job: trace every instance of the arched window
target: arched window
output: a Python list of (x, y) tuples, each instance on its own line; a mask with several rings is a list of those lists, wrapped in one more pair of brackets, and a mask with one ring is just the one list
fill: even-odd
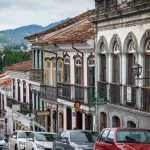
[(50, 62), (51, 64), (50, 59), (47, 59), (45, 63), (46, 63), (45, 70), (45, 74), (46, 78), (45, 76), (46, 82), (46, 84), (50, 84), (50, 74), (51, 70), (50, 72), (51, 67), (49, 66), (51, 66)]
[(127, 48), (127, 53), (128, 51), (127, 58), (127, 71), (128, 69), (126, 79), (127, 80), (127, 84), (130, 85), (134, 85), (135, 83), (135, 77), (132, 71), (132, 68), (135, 63), (136, 59), (136, 54), (135, 56), (136, 52), (136, 48), (137, 48), (135, 41), (134, 41), (132, 36), (131, 35), (129, 41), (128, 39)]
[(53, 85), (57, 84), (56, 83), (56, 60), (53, 59), (52, 63), (52, 67), (53, 79)]
[(70, 83), (70, 61), (69, 57), (66, 57), (64, 60), (64, 82), (66, 83)]
[(92, 56), (88, 58), (88, 69), (87, 76), (88, 78), (87, 77), (88, 82), (88, 86), (94, 86), (95, 80), (95, 60), (94, 56)]
[(58, 62), (58, 82), (63, 82), (63, 60), (61, 58)]
[[(146, 78), (150, 78), (150, 54), (149, 56), (150, 52), (150, 36), (146, 43), (145, 52), (147, 52), (145, 55), (145, 76)], [(150, 80), (146, 80), (145, 84), (147, 85), (145, 86), (150, 86)]]
[(15, 91), (16, 93), (15, 84), (15, 79), (12, 80), (13, 84), (13, 97), (15, 100)]
[(81, 86), (82, 82), (82, 62), (80, 58), (77, 58), (75, 61), (75, 78), (76, 76), (75, 81), (76, 84), (80, 84)]

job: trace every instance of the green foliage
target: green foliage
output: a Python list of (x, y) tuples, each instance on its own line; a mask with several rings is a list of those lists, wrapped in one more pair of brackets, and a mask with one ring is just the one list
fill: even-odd
[[(6, 47), (2, 53), (0, 53), (0, 71), (2, 71), (4, 67), (9, 66), (16, 63), (28, 60), (32, 59), (31, 58), (31, 51), (27, 51), (29, 52), (18, 50), (19, 51), (15, 50), (14, 50), (7, 48)], [(3, 58), (1, 57), (4, 56)]]

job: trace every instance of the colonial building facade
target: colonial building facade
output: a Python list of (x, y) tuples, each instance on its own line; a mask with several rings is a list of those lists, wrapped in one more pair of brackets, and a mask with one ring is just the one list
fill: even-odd
[[(33, 58), (32, 62), (33, 66), (32, 72), (30, 75), (30, 80), (38, 84), (40, 101), (44, 102), (45, 104), (42, 111), (38, 113), (38, 115), (45, 118), (45, 129), (48, 131), (55, 132), (59, 130), (73, 129), (75, 127), (79, 129), (89, 129), (93, 130), (95, 123), (95, 111), (92, 102), (94, 98), (95, 78), (95, 67), (94, 44), (94, 31), (91, 24), (87, 19), (89, 17), (95, 12), (91, 10), (67, 21), (66, 22), (46, 31), (33, 35), (26, 37), (32, 44)], [(73, 106), (78, 102), (77, 104), (81, 105), (79, 109), (77, 109)], [(37, 105), (33, 98), (33, 106)]]
[[(107, 105), (98, 105), (98, 130), (107, 127), (131, 127), (150, 128), (150, 100), (149, 102), (150, 92), (149, 88), (150, 86), (150, 79), (136, 79), (139, 78), (150, 78), (149, 69), (150, 71), (150, 63), (149, 65), (150, 57), (149, 53), (150, 51), (150, 0), (109, 0), (103, 1), (95, 0), (96, 6), (96, 15), (91, 18), (92, 23), (95, 25), (96, 37), (96, 41), (95, 58), (96, 62), (95, 64), (97, 87), (96, 92), (98, 97), (102, 98), (107, 100)], [(133, 70), (133, 66), (139, 64), (142, 68), (142, 72), (135, 77)]]

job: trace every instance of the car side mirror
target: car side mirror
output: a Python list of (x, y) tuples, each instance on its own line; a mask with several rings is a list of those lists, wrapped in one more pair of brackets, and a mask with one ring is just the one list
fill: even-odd
[(106, 138), (105, 143), (114, 144), (114, 140), (112, 139), (107, 139)]
[(65, 143), (69, 143), (69, 142), (68, 138), (64, 137), (65, 138), (61, 138), (61, 141)]
[(17, 139), (17, 136), (15, 135), (13, 135), (12, 138)]

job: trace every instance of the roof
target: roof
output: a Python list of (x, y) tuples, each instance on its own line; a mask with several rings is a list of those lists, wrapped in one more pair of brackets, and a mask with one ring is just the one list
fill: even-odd
[(83, 23), (80, 25), (75, 27), (70, 30), (63, 33), (58, 34), (51, 37), (47, 39), (42, 41), (42, 40), (38, 42), (34, 43), (35, 44), (41, 44), (56, 43), (60, 43), (65, 42), (65, 43), (69, 42), (76, 43), (81, 43), (94, 38), (94, 28), (93, 28), (91, 23), (89, 21), (84, 23)]
[(88, 10), (88, 11), (81, 14), (75, 17), (70, 19), (65, 22), (54, 27), (49, 29), (35, 34), (28, 36), (27, 36), (24, 38), (28, 40), (36, 37), (39, 37), (49, 33), (55, 32), (59, 30), (72, 25), (76, 23), (77, 22), (79, 22), (83, 20), (88, 18), (95, 13), (95, 12), (94, 8), (93, 10)]
[(12, 66), (5, 67), (6, 70), (10, 70), (21, 71), (30, 71), (28, 70), (32, 69), (32, 60), (27, 60), (29, 61), (25, 61), (11, 65)]
[(0, 79), (0, 86), (1, 84), (10, 85), (11, 83), (11, 79), (9, 78), (3, 78), (5, 79)]

